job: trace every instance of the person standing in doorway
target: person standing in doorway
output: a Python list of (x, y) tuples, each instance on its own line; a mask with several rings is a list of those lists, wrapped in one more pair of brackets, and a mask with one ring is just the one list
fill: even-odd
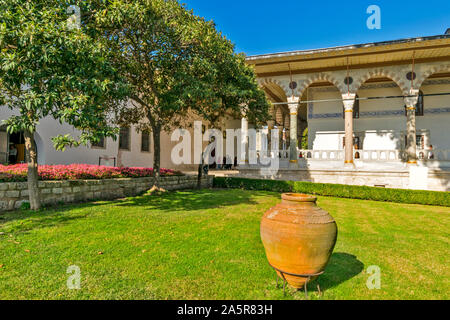
[(14, 144), (12, 144), (10, 145), (9, 154), (9, 164), (15, 164), (17, 161), (17, 149)]
[(428, 159), (433, 160), (434, 160), (435, 157), (433, 151), (433, 145), (431, 145), (429, 146)]

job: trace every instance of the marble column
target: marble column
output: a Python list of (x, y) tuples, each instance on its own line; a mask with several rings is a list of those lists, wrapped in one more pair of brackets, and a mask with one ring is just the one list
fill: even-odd
[(298, 163), (297, 146), (298, 145), (297, 140), (297, 122), (299, 102), (299, 97), (289, 97), (288, 100), (288, 105), (290, 112), (290, 126), (289, 130), (290, 134), (290, 164), (294, 164)]
[(275, 122), (274, 120), (271, 120), (267, 121), (268, 130), (267, 139), (267, 143), (268, 153), (270, 157), (272, 150), (274, 150), (272, 142), (272, 137), (271, 139), (272, 134), (272, 130), (274, 130)]
[(416, 127), (416, 106), (418, 102), (419, 94), (419, 90), (411, 89), (409, 97), (405, 97), (406, 111), (407, 122), (406, 124), (407, 136), (406, 143), (407, 163), (410, 165), (415, 165), (417, 164)]
[(240, 160), (239, 158), (241, 164), (247, 164), (248, 162), (248, 121), (244, 116), (241, 120), (241, 145), (240, 152), (241, 150), (240, 158)]
[(355, 101), (356, 94), (349, 93), (342, 95), (344, 107), (345, 119), (345, 165), (351, 165), (354, 163), (353, 158), (353, 108)]

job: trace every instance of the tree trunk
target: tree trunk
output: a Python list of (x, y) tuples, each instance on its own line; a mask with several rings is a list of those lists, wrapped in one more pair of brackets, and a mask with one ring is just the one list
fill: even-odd
[(160, 141), (161, 131), (161, 127), (157, 125), (153, 126), (152, 127), (152, 133), (154, 144), (154, 152), (153, 171), (155, 179), (155, 186), (159, 188), (160, 182), (160, 156), (161, 150)]
[(198, 171), (197, 188), (200, 189), (201, 189), (201, 182), (203, 174), (203, 168), (204, 164), (203, 155), (203, 151), (201, 155), (201, 160), (199, 165), (198, 167)]
[(30, 207), (33, 210), (39, 210), (41, 206), (40, 195), (38, 184), (38, 173), (37, 152), (36, 145), (34, 139), (34, 134), (26, 130), (24, 133), (26, 156), (28, 167), (28, 179), (27, 177), (29, 195)]
[(119, 148), (121, 147), (119, 147), (117, 155), (117, 162), (116, 164), (118, 168), (123, 167), (122, 158), (122, 150)]

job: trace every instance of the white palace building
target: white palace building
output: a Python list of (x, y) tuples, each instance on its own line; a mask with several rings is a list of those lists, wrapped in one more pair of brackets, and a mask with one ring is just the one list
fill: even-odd
[[(450, 191), (450, 31), (444, 35), (321, 49), (260, 55), (248, 57), (247, 62), (254, 66), (261, 86), (272, 103), (271, 113), (273, 120), (268, 123), (268, 128), (278, 128), (285, 132), (288, 147), (277, 155), (281, 157), (281, 168), (273, 178), (317, 182)], [(255, 165), (240, 166), (240, 175), (250, 177), (261, 177), (261, 170)], [(241, 125), (245, 130), (248, 126), (244, 118)]]
[[(248, 177), (375, 186), (391, 188), (405, 188), (450, 191), (450, 31), (443, 35), (320, 49), (251, 56), (246, 61), (254, 66), (260, 85), (272, 103), (271, 111), (272, 119), (263, 130), (278, 129), (280, 133), (280, 151), (270, 154), (280, 159), (280, 169), (271, 175), (262, 174), (261, 166), (244, 162), (238, 166), (240, 176)], [(138, 132), (132, 128), (122, 128), (118, 142), (108, 138), (94, 146), (76, 148), (61, 152), (54, 150), (51, 137), (59, 134), (76, 133), (74, 129), (47, 117), (40, 122), (35, 136), (39, 164), (63, 164), (78, 163), (126, 166), (151, 166), (153, 162), (153, 142), (149, 134)], [(4, 127), (0, 126), (0, 163), (24, 161), (23, 139), (20, 133), (9, 136)], [(171, 141), (171, 133), (164, 133), (161, 138), (161, 167), (191, 170), (196, 166), (176, 166), (171, 159), (171, 151), (178, 142)], [(245, 114), (242, 119), (227, 119), (227, 129), (242, 128), (243, 132), (254, 126), (245, 119)], [(255, 152), (265, 152), (269, 144), (260, 133)], [(0, 120), (9, 118), (14, 112), (3, 106), (0, 110)], [(11, 144), (19, 152), (11, 159), (10, 154)]]

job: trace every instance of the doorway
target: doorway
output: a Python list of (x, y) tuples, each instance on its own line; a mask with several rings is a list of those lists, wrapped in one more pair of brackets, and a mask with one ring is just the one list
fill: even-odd
[(10, 165), (24, 163), (26, 162), (25, 141), (23, 132), (8, 134), (4, 125), (0, 129), (0, 164), (6, 165)]
[(9, 155), (8, 160), (8, 164), (13, 164), (24, 163), (25, 161), (25, 142), (23, 132), (19, 132), (17, 133), (9, 134), (9, 147), (8, 151)]

